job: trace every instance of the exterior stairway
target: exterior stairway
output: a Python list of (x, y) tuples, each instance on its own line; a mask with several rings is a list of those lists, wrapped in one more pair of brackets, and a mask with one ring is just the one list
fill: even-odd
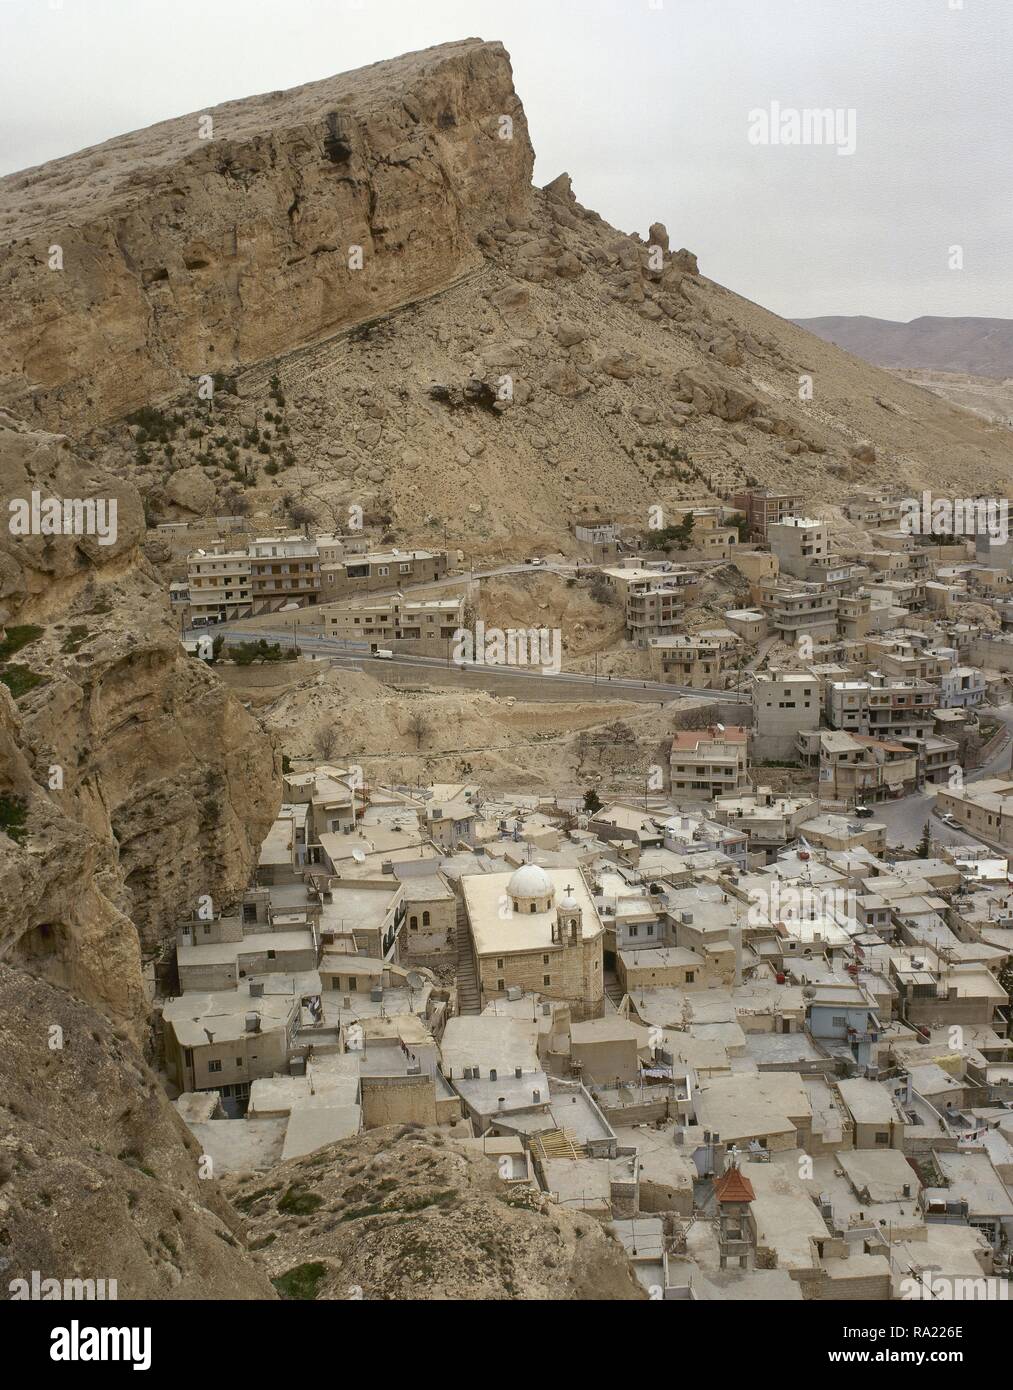
[(457, 1004), (459, 1015), (476, 1015), (480, 1013), (480, 995), (476, 971), (471, 949), (471, 938), (463, 903), (459, 903), (456, 930), (457, 954)]
[(617, 1011), (624, 996), (624, 992), (613, 971), (605, 971), (603, 979), (605, 994), (614, 1007), (613, 1011)]

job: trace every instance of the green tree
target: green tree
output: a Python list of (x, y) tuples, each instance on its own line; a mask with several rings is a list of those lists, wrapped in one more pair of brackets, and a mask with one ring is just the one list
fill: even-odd
[(928, 820), (924, 824), (922, 835), (917, 847), (916, 852), (918, 857), (925, 859), (930, 858), (931, 848), (931, 826)]
[(585, 811), (590, 815), (594, 815), (601, 809), (603, 804), (595, 788), (590, 788), (584, 795), (583, 802)]

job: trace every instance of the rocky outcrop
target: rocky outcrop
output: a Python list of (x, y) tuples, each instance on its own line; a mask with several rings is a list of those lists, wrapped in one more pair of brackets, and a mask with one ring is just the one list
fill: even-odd
[(0, 399), (45, 426), (110, 419), (184, 385), (186, 379), (260, 361), (432, 292), (482, 263), (475, 236), (488, 216), (520, 210), (529, 198), (533, 155), (504, 47), (471, 38), (307, 85), (191, 114), (0, 180)]
[[(1004, 491), (1010, 465), (1009, 434), (853, 358), (707, 279), (677, 230), (652, 220), (645, 237), (619, 231), (578, 201), (568, 173), (535, 190), (526, 123), (502, 45), (468, 39), (296, 89), (228, 104), (211, 111), (213, 139), (202, 139), (198, 113), (0, 181), (0, 392), (50, 427), (96, 425), (88, 439), (117, 473), (135, 482), (159, 520), (232, 511), (239, 492), (251, 510), (277, 515), (294, 489), (323, 527), (342, 525), (352, 504), (389, 521), (399, 540), (434, 544), (447, 538), (479, 557), (509, 543), (517, 554), (561, 545), (568, 523), (587, 516), (645, 518), (650, 507), (725, 497), (753, 483), (801, 492), (813, 509), (837, 505), (866, 469), (886, 470), (898, 486)], [(193, 389), (197, 374), (221, 372), (211, 403)], [(851, 457), (856, 441), (867, 441), (875, 461)], [(63, 270), (49, 269), (49, 246), (61, 247)], [(364, 248), (361, 271), (348, 262), (352, 246)], [(113, 417), (150, 404), (130, 425)]]
[(241, 1223), (201, 1161), (200, 1149), (168, 1101), (157, 1076), (144, 1063), (121, 1028), (67, 992), (0, 963), (0, 1284), (7, 1298), (12, 1280), (31, 1280), (34, 1270), (44, 1279), (116, 1280), (118, 1299), (273, 1299), (272, 1285), (242, 1245)]
[(248, 1179), (224, 1179), (224, 1191), (248, 1220), (246, 1235), (283, 1295), (323, 1299), (450, 1300), (524, 1299), (539, 1300), (646, 1300), (622, 1247), (590, 1215), (561, 1207), (540, 1192), (507, 1188), (499, 1178), (493, 1161), (437, 1129), (390, 1126), (373, 1130)]
[[(0, 530), (0, 621), (7, 633), (0, 669), (0, 824), (0, 913), (0, 958), (36, 970), (128, 1023), (138, 1037), (144, 1016), (141, 955), (152, 956), (201, 892), (224, 904), (244, 887), (260, 841), (275, 813), (279, 796), (274, 753), (269, 737), (203, 664), (185, 654), (169, 616), (165, 594), (139, 550), (145, 525), (135, 490), (76, 456), (66, 437), (28, 432), (7, 417), (0, 420), (0, 486), (4, 523)], [(30, 502), (34, 493), (40, 507), (48, 499), (101, 499), (116, 524), (107, 546), (97, 534), (10, 534), (10, 503)]]

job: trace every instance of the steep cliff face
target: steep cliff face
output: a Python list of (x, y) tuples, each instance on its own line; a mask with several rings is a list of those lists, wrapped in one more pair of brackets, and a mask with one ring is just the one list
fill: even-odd
[(116, 1280), (118, 1298), (257, 1299), (275, 1297), (269, 1280), (243, 1247), (238, 1219), (201, 1163), (199, 1147), (167, 1100), (158, 1079), (131, 1046), (123, 1030), (66, 991), (0, 964), (0, 1286), (6, 1299), (12, 1280), (31, 1280), (33, 1270), (45, 1278)]
[[(222, 903), (244, 886), (260, 841), (275, 813), (279, 796), (274, 753), (269, 738), (206, 668), (182, 651), (161, 590), (139, 550), (144, 521), (135, 491), (76, 457), (67, 438), (30, 432), (0, 413), (0, 622), (6, 630), (0, 666), (0, 830), (0, 944), (0, 958), (24, 965), (72, 989), (139, 1031), (144, 1011), (141, 965), (201, 892)], [(104, 546), (96, 534), (12, 535), (10, 503), (30, 502), (34, 493), (39, 500), (97, 498), (116, 505), (116, 540)]]
[[(474, 234), (488, 217), (520, 210), (529, 195), (533, 157), (522, 107), (513, 89), (509, 60), (502, 46), (468, 39), (297, 88), (194, 113), (0, 180), (0, 397), (26, 418), (48, 426), (107, 420), (184, 385), (185, 379), (261, 360), (438, 289), (481, 261)], [(63, 269), (50, 269), (50, 247), (60, 247)]]

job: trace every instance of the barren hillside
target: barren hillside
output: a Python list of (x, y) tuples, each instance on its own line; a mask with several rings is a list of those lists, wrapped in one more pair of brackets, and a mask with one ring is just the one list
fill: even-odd
[[(478, 556), (508, 541), (517, 549), (556, 542), (571, 517), (590, 514), (642, 517), (650, 504), (726, 491), (750, 479), (799, 488), (816, 503), (883, 476), (910, 485), (1005, 490), (1012, 456), (1009, 433), (861, 361), (707, 279), (657, 224), (643, 237), (618, 231), (578, 203), (565, 174), (541, 191), (530, 187), (532, 153), (506, 53), (500, 44), (468, 39), (305, 87), (216, 108), (212, 141), (198, 138), (198, 113), (0, 181), (7, 244), (0, 253), (0, 393), (38, 419), (96, 427), (93, 442), (116, 469), (135, 480), (155, 517), (219, 511), (245, 490), (258, 510), (307, 500), (322, 520), (340, 523), (352, 503), (389, 518), (394, 531), (437, 542), (445, 533)], [(197, 398), (197, 377), (221, 373), (213, 405)], [(63, 244), (64, 270), (49, 270), (44, 249)], [(362, 247), (362, 270), (350, 268), (348, 248)]]
[(905, 323), (864, 316), (830, 316), (796, 320), (803, 327), (825, 339), (880, 366), (898, 369), (926, 369), (975, 375), (999, 380), (1013, 375), (1013, 321), (999, 318), (923, 316)]

